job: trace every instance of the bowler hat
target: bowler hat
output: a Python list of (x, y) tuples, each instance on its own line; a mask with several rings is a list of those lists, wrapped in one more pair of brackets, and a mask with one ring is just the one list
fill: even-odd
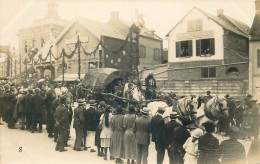
[(102, 101), (98, 104), (102, 107), (106, 106), (106, 103), (103, 101)]
[(79, 104), (77, 105), (82, 105), (86, 102), (82, 99), (78, 99), (77, 103)]
[(170, 114), (170, 118), (177, 118), (178, 116), (177, 112), (171, 112)]

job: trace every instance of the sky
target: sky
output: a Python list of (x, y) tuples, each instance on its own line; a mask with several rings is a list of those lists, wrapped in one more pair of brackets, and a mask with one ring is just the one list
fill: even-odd
[[(216, 15), (217, 9), (224, 9), (224, 14), (246, 23), (251, 27), (255, 12), (255, 7), (254, 0), (141, 0), (108, 0), (55, 0), (59, 5), (59, 13), (60, 17), (67, 20), (71, 20), (76, 16), (83, 16), (95, 20), (103, 22), (107, 22), (110, 16), (110, 12), (115, 10), (119, 11), (120, 19), (126, 20), (132, 22), (135, 17), (135, 11), (137, 10), (144, 15), (145, 25), (148, 28), (155, 30), (156, 34), (164, 39), (166, 34), (180, 21), (187, 12), (195, 6), (212, 14)], [(18, 47), (18, 43), (17, 34), (19, 29), (28, 27), (32, 24), (34, 20), (42, 18), (47, 15), (47, 5), (50, 0), (0, 0), (0, 45), (10, 45), (14, 47)], [(164, 47), (167, 48), (167, 40), (164, 40)]]

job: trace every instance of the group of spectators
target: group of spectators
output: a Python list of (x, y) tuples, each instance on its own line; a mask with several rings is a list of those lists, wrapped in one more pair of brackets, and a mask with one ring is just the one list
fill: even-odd
[[(165, 153), (167, 150), (170, 164), (177, 163), (193, 163), (204, 164), (227, 163), (246, 163), (246, 154), (244, 146), (236, 139), (241, 138), (240, 132), (242, 128), (245, 132), (245, 137), (254, 136), (254, 140), (258, 140), (259, 130), (259, 110), (255, 102), (249, 94), (246, 98), (243, 105), (239, 101), (235, 101), (228, 95), (226, 95), (229, 108), (229, 116), (226, 118), (228, 123), (226, 131), (229, 139), (220, 143), (213, 133), (215, 132), (217, 126), (214, 122), (208, 121), (203, 124), (204, 129), (198, 128), (194, 130), (187, 129), (187, 125), (191, 123), (191, 119), (184, 117), (180, 117), (175, 111), (176, 95), (172, 95), (172, 101), (173, 111), (170, 115), (171, 121), (166, 123), (163, 117), (166, 108), (159, 107), (155, 116), (150, 116), (150, 109), (144, 107), (139, 111), (136, 106), (131, 104), (126, 107), (119, 105), (115, 107), (104, 101), (97, 101), (93, 99), (84, 99), (88, 95), (75, 97), (74, 90), (59, 86), (51, 87), (46, 86), (42, 87), (17, 88), (13, 85), (6, 84), (0, 88), (0, 119), (1, 123), (6, 122), (10, 130), (16, 128), (15, 123), (19, 119), (21, 130), (27, 130), (33, 133), (37, 132), (41, 133), (43, 124), (45, 123), (49, 139), (53, 137), (56, 144), (55, 150), (61, 152), (67, 151), (66, 147), (70, 138), (72, 120), (76, 135), (75, 143), (72, 148), (76, 151), (84, 151), (97, 152), (97, 155), (104, 158), (104, 160), (115, 160), (116, 163), (122, 163), (125, 158), (128, 164), (148, 164), (148, 158), (150, 141), (154, 142), (157, 153), (157, 164), (163, 164)], [(74, 101), (78, 104), (73, 111)], [(240, 114), (238, 117), (236, 113), (242, 113), (242, 119)]]

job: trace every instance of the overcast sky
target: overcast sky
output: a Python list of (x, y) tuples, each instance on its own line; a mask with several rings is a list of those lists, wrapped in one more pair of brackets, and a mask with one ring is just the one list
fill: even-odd
[[(244, 22), (251, 27), (255, 12), (254, 6), (255, 8), (254, 0), (141, 0), (120, 0), (108, 0), (95, 1), (93, 0), (55, 0), (59, 5), (59, 14), (63, 19), (70, 20), (77, 15), (87, 17), (99, 21), (106, 22), (109, 20), (110, 12), (115, 10), (119, 11), (121, 19), (131, 22), (135, 14), (135, 10), (138, 9), (140, 13), (143, 13), (146, 27), (154, 29), (160, 37), (165, 38), (165, 36), (174, 26), (191, 8), (195, 6), (215, 15), (216, 15), (216, 10), (222, 8), (225, 14)], [(17, 43), (17, 38), (16, 36), (19, 29), (27, 27), (32, 24), (33, 20), (43, 18), (47, 13), (47, 4), (50, 0), (0, 0), (0, 45), (13, 44)], [(167, 41), (164, 40), (164, 46), (167, 47)]]

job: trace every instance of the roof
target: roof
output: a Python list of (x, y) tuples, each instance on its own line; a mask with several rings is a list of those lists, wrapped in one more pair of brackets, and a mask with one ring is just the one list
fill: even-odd
[(43, 26), (41, 25), (54, 24), (59, 25), (64, 27), (65, 26), (67, 25), (68, 21), (62, 19), (56, 18), (44, 18), (36, 20), (30, 25), (30, 27)]
[(196, 7), (194, 7), (175, 25), (173, 29), (172, 29), (167, 33), (166, 37), (170, 35), (168, 34), (177, 27), (180, 22), (182, 22), (182, 21), (191, 11), (196, 9), (209, 18), (225, 29), (241, 36), (249, 38), (248, 37), (248, 30), (246, 33), (246, 29), (249, 30), (249, 27), (245, 24), (244, 23), (227, 16), (224, 15), (225, 18), (221, 17), (218, 17), (207, 12)]
[(260, 41), (260, 12), (256, 12), (252, 26), (250, 32), (250, 36), (251, 36), (250, 40), (253, 41)]

